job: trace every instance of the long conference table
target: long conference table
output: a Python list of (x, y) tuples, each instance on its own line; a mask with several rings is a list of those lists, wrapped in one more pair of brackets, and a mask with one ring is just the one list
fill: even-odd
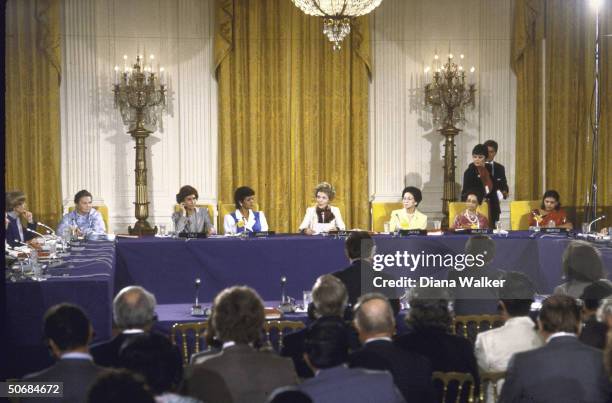
[[(22, 281), (7, 284), (8, 330), (11, 355), (9, 375), (16, 377), (43, 368), (52, 362), (42, 341), (42, 321), (45, 310), (56, 303), (69, 302), (80, 305), (91, 319), (95, 330), (95, 342), (109, 339), (112, 334), (112, 298), (124, 286), (138, 284), (154, 293), (165, 323), (185, 320), (186, 310), (173, 308), (192, 303), (195, 296), (194, 280), (201, 279), (199, 301), (211, 301), (218, 292), (227, 287), (239, 284), (251, 286), (267, 301), (279, 300), (281, 295), (280, 278), (286, 276), (286, 294), (300, 301), (303, 290), (310, 290), (317, 277), (346, 267), (349, 263), (344, 251), (344, 239), (326, 236), (277, 235), (267, 238), (233, 238), (183, 239), (148, 237), (135, 239), (119, 238), (114, 242), (93, 241), (87, 243), (84, 250), (72, 253), (59, 268), (50, 269), (51, 278), (44, 282)], [(496, 269), (525, 272), (535, 281), (541, 294), (550, 294), (555, 286), (562, 282), (561, 263), (563, 252), (571, 240), (565, 235), (512, 232), (505, 236), (491, 235), (496, 244), (496, 254), (490, 265)], [(463, 253), (469, 236), (461, 234), (447, 234), (440, 236), (411, 236), (397, 239), (387, 235), (374, 236), (380, 253), (387, 253), (401, 248), (411, 253), (427, 253), (456, 254)], [(610, 277), (612, 270), (612, 248), (608, 245), (597, 245)], [(427, 273), (438, 278), (446, 277), (446, 271), (438, 269)]]

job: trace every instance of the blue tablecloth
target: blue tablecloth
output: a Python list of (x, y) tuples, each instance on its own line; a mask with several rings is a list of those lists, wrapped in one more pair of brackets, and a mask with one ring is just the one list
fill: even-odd
[(59, 267), (47, 270), (52, 277), (42, 282), (27, 281), (11, 282), (6, 283), (8, 341), (9, 349), (9, 376), (17, 377), (49, 366), (53, 361), (44, 343), (42, 328), (44, 312), (50, 307), (58, 303), (67, 302), (79, 305), (93, 322), (95, 342), (110, 339), (112, 324), (112, 300), (114, 291), (115, 255), (115, 247), (112, 242), (102, 241), (89, 241), (83, 251), (73, 251), (69, 257), (64, 258), (65, 264)]
[[(280, 300), (280, 277), (287, 276), (287, 294), (301, 300), (302, 290), (309, 290), (318, 276), (339, 270), (347, 266), (349, 262), (344, 252), (344, 241), (333, 237), (311, 236), (276, 236), (269, 238), (250, 238), (246, 239), (226, 238), (194, 239), (189, 240), (162, 238), (120, 239), (117, 245), (117, 288), (131, 284), (139, 284), (155, 293), (159, 304), (187, 303), (194, 300), (194, 278), (201, 278), (200, 301), (210, 301), (223, 288), (238, 284), (245, 284), (255, 288), (264, 300)], [(561, 264), (562, 254), (571, 239), (564, 235), (533, 234), (526, 232), (512, 232), (507, 236), (492, 236), (496, 244), (496, 255), (490, 266), (507, 271), (513, 270), (527, 273), (538, 285), (540, 293), (550, 294), (554, 287), (562, 282)], [(399, 239), (384, 235), (375, 237), (380, 253), (385, 253), (386, 249), (399, 247), (414, 253), (463, 253), (469, 235), (457, 234), (447, 234), (442, 236), (413, 236)], [(612, 267), (612, 248), (600, 248), (607, 268)], [(445, 275), (439, 270), (432, 270), (434, 276)]]

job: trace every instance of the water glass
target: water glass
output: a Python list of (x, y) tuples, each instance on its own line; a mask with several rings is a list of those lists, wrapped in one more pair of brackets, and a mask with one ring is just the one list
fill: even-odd
[(434, 220), (433, 222), (433, 226), (434, 230), (439, 231), (441, 228), (441, 221), (439, 220)]
[(304, 290), (303, 293), (303, 301), (304, 309), (308, 309), (309, 304), (312, 303), (312, 291), (310, 290)]
[(160, 224), (159, 227), (159, 235), (164, 236), (166, 235), (166, 225), (164, 224)]
[(589, 223), (582, 223), (582, 232), (583, 234), (587, 234), (589, 231)]
[(502, 221), (498, 221), (496, 224), (496, 229), (498, 233), (502, 233), (500, 232), (503, 231), (503, 226), (501, 222)]
[(391, 222), (387, 221), (385, 222), (384, 223), (384, 227), (383, 232), (385, 233), (389, 233), (390, 231), (390, 223)]

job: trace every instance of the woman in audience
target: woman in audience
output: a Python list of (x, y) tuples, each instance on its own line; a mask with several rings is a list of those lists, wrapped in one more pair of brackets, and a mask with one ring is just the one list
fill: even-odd
[(404, 189), (402, 193), (403, 209), (394, 210), (391, 214), (390, 227), (390, 231), (393, 232), (397, 229), (426, 229), (427, 225), (427, 216), (416, 209), (418, 205), (422, 200), (422, 193), (418, 188), (409, 186)]
[(345, 225), (342, 219), (340, 210), (336, 207), (329, 204), (333, 199), (336, 192), (332, 185), (326, 182), (322, 182), (317, 185), (314, 191), (314, 195), (316, 199), (316, 205), (307, 208), (306, 213), (302, 222), (298, 229), (303, 233), (310, 235), (326, 232), (333, 230), (345, 230)]
[(143, 376), (150, 390), (156, 397), (156, 403), (194, 403), (199, 401), (195, 399), (179, 395), (175, 393), (182, 379), (183, 368), (180, 353), (176, 347), (164, 336), (154, 333), (143, 333), (128, 340), (121, 349), (119, 358), (121, 366)]
[(588, 242), (579, 240), (575, 240), (570, 242), (563, 254), (562, 261), (563, 279), (567, 281), (554, 288), (554, 294), (559, 295), (568, 295), (575, 298), (579, 298), (587, 286), (594, 282), (599, 280), (611, 284), (609, 280), (606, 279), (607, 275), (604, 270), (600, 252)]
[(215, 229), (211, 222), (207, 208), (197, 208), (197, 201), (199, 197), (198, 192), (194, 187), (187, 185), (181, 188), (176, 196), (176, 201), (181, 207), (180, 211), (173, 213), (172, 218), (176, 233), (203, 233), (212, 234), (216, 233)]
[(534, 209), (530, 214), (529, 226), (566, 228), (571, 229), (573, 228), (572, 223), (567, 220), (566, 212), (561, 207), (560, 196), (558, 192), (554, 190), (548, 190), (544, 193), (541, 204), (540, 209)]
[(19, 245), (19, 242), (26, 242), (38, 236), (27, 230), (36, 230), (37, 225), (31, 212), (27, 210), (26, 197), (24, 193), (20, 191), (12, 191), (6, 193), (6, 204), (5, 208), (7, 213), (5, 218), (6, 230), (6, 242), (13, 247)]
[(477, 211), (478, 206), (483, 202), (483, 195), (480, 191), (473, 189), (466, 191), (466, 204), (467, 208), (455, 216), (451, 228), (454, 229), (485, 229), (489, 227), (488, 219), (483, 215)]
[(245, 232), (253, 232), (268, 231), (268, 224), (263, 211), (252, 211), (255, 204), (255, 191), (249, 187), (244, 186), (236, 189), (234, 195), (234, 201), (236, 209), (234, 212), (225, 215), (224, 220), (224, 230), (225, 234), (237, 234)]

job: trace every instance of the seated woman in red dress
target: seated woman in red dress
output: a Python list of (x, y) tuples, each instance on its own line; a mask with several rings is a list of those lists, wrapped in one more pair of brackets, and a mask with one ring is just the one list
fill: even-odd
[(566, 212), (561, 208), (560, 197), (559, 193), (554, 190), (547, 190), (543, 196), (541, 206), (539, 209), (534, 209), (530, 214), (529, 226), (564, 228), (573, 229), (573, 224), (567, 220)]
[(451, 229), (485, 229), (489, 227), (488, 219), (483, 215), (477, 211), (478, 206), (482, 203), (484, 195), (478, 190), (474, 189), (466, 191), (466, 204), (467, 208), (455, 216)]

